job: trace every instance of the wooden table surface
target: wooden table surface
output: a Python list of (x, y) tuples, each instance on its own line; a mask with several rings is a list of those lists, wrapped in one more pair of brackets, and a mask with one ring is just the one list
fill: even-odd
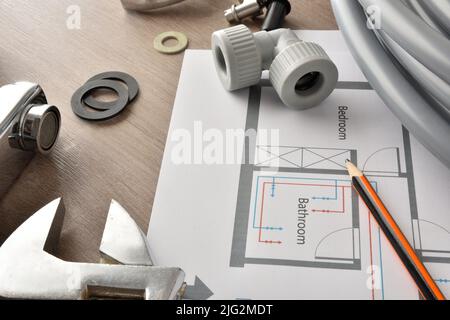
[[(36, 156), (7, 195), (0, 202), (0, 244), (32, 214), (49, 202), (62, 196), (66, 206), (66, 215), (58, 255), (67, 261), (96, 262), (100, 259), (98, 250), (111, 199), (117, 199), (146, 232), (149, 221), (181, 66), (184, 54), (169, 56), (157, 53), (153, 48), (153, 39), (161, 32), (172, 30), (182, 31), (190, 38), (190, 49), (210, 48), (210, 35), (214, 31), (228, 26), (222, 12), (237, 0), (188, 0), (181, 4), (144, 15), (124, 11), (119, 0), (1, 0), (0, 5), (0, 85), (22, 80), (39, 83), (44, 89), (50, 103), (59, 107), (62, 113), (63, 123), (60, 139), (53, 154), (48, 157)], [(103, 123), (92, 123), (81, 120), (72, 113), (70, 103), (71, 95), (92, 76), (98, 73), (112, 70), (123, 71), (137, 77), (142, 92), (136, 102), (117, 118)], [(337, 29), (328, 0), (292, 0), (293, 10), (287, 21), (287, 26), (296, 29)], [(81, 28), (73, 31), (67, 28), (67, 8), (77, 4), (81, 10)], [(249, 25), (257, 31), (258, 22), (248, 21)]]

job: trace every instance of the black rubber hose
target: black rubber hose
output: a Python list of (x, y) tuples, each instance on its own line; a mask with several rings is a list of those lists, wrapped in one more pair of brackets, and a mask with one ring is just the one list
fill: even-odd
[(264, 21), (261, 29), (265, 31), (271, 31), (282, 27), (286, 16), (290, 13), (291, 9), (290, 1), (286, 0), (272, 0), (268, 5), (268, 9), (266, 17)]

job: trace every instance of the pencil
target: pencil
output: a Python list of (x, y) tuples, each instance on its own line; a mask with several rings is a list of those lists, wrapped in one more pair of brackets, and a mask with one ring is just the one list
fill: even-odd
[(423, 298), (427, 300), (444, 300), (446, 299), (422, 262), (393, 218), (368, 180), (364, 175), (354, 164), (347, 160), (347, 168), (352, 179), (353, 186), (367, 206), (375, 219), (398, 255), (407, 270), (414, 280)]

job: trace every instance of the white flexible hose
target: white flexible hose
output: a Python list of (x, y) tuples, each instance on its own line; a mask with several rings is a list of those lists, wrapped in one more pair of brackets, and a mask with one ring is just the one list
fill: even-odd
[[(445, 27), (443, 18), (447, 16), (448, 12), (442, 14), (439, 20), (431, 18), (437, 14), (427, 14), (425, 19), (416, 10), (423, 7), (424, 1), (405, 0), (401, 1), (379, 0), (332, 0), (333, 9), (339, 26), (356, 61), (372, 86), (395, 115), (400, 119), (407, 129), (445, 165), (450, 169), (450, 119), (449, 115), (450, 79), (450, 41), (447, 34), (442, 31)], [(375, 30), (367, 28), (368, 10), (373, 13), (378, 8), (379, 17), (370, 16), (381, 20), (374, 24)], [(426, 19), (433, 19), (427, 23)]]

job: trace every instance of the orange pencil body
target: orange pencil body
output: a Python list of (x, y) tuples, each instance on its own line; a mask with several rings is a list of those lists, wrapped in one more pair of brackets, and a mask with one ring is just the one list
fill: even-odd
[(445, 297), (435, 282), (411, 245), (395, 221), (366, 177), (352, 164), (348, 162), (349, 171), (352, 176), (353, 184), (355, 189), (366, 204), (377, 222), (403, 263), (406, 268), (415, 281), (423, 297), (428, 300), (445, 300)]

